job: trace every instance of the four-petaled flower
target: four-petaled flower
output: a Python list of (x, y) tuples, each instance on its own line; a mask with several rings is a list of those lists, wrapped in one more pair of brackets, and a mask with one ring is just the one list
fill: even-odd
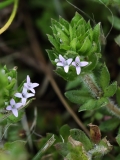
[(57, 64), (55, 65), (64, 67), (64, 71), (67, 73), (68, 73), (70, 64), (71, 64), (72, 60), (72, 58), (67, 59), (67, 60), (61, 55), (59, 55), (59, 59), (55, 59), (55, 61)]
[(15, 117), (18, 117), (18, 108), (22, 106), (24, 104), (20, 103), (16, 103), (14, 99), (12, 99), (11, 98), (10, 103), (11, 104), (6, 107), (7, 108), (5, 109), (10, 111), (11, 110)]
[(35, 92), (34, 88), (40, 85), (37, 83), (31, 83), (30, 78), (27, 74), (27, 83), (24, 83), (24, 87), (28, 90), (29, 90), (33, 93), (35, 93)]
[(35, 95), (32, 93), (28, 93), (26, 88), (23, 88), (22, 93), (17, 93), (16, 92), (15, 97), (21, 98), (22, 104), (25, 105), (27, 100), (27, 98), (33, 97)]
[(77, 57), (76, 57), (74, 62), (72, 62), (72, 65), (75, 66), (77, 75), (79, 75), (81, 71), (81, 67), (83, 67), (89, 64), (87, 63), (89, 62), (85, 61), (80, 62), (80, 59), (78, 55)]

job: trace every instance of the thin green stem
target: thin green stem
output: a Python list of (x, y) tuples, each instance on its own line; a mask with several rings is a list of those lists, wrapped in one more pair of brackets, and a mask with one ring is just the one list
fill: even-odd
[(10, 17), (6, 23), (0, 30), (0, 34), (1, 34), (6, 31), (11, 24), (12, 23), (17, 11), (18, 4), (18, 0), (14, 0), (14, 5), (13, 10)]

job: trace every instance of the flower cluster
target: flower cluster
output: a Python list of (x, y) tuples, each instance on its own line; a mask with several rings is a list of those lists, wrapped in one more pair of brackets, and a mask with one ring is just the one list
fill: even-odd
[[(15, 93), (15, 95), (14, 96), (19, 98), (22, 100), (18, 103), (17, 104), (13, 98), (10, 100), (10, 106), (9, 104), (6, 108), (6, 110), (12, 111), (12, 112), (16, 118), (17, 116), (18, 118), (18, 108), (20, 108), (20, 107), (25, 105), (27, 101), (28, 98), (35, 96), (35, 92), (34, 88), (40, 85), (37, 83), (31, 83), (30, 77), (28, 75), (27, 77), (27, 82), (23, 84), (23, 88), (22, 93)], [(32, 93), (29, 93), (30, 90)]]
[(65, 72), (68, 73), (69, 69), (70, 64), (71, 65), (75, 67), (76, 68), (76, 72), (78, 76), (81, 72), (81, 67), (83, 67), (89, 64), (88, 63), (87, 61), (82, 61), (81, 63), (80, 58), (78, 55), (75, 59), (76, 60), (72, 62), (72, 60), (74, 59), (70, 58), (66, 60), (62, 55), (59, 55), (59, 59), (55, 59), (56, 65), (59, 66), (63, 67)]

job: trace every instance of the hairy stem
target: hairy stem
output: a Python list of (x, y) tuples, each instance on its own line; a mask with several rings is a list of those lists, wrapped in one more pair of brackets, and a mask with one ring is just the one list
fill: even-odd
[[(84, 82), (90, 89), (92, 93), (96, 98), (100, 97), (101, 93), (101, 89), (98, 87), (90, 76), (91, 75), (84, 75), (83, 78)], [(107, 110), (114, 115), (119, 118), (120, 118), (120, 109), (116, 106), (118, 105), (115, 105), (109, 98), (109, 102), (106, 106)]]

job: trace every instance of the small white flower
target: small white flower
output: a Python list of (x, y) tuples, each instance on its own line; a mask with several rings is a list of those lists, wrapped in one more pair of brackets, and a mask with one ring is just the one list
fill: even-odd
[(81, 71), (81, 67), (83, 67), (89, 64), (87, 63), (89, 62), (85, 61), (80, 62), (80, 59), (78, 55), (77, 57), (76, 57), (74, 62), (72, 62), (72, 65), (75, 66), (77, 75), (79, 75)]
[(27, 74), (27, 83), (24, 83), (24, 87), (28, 90), (29, 90), (33, 93), (35, 93), (35, 92), (34, 88), (40, 85), (37, 83), (31, 83), (30, 78)]
[(63, 67), (65, 72), (68, 73), (70, 64), (71, 64), (72, 60), (72, 58), (67, 59), (67, 60), (61, 55), (59, 55), (59, 59), (55, 59), (55, 61), (57, 64), (55, 65)]
[(28, 93), (26, 88), (23, 88), (22, 93), (17, 93), (13, 96), (20, 98), (21, 98), (22, 104), (25, 105), (27, 100), (27, 98), (33, 97), (35, 95), (32, 93)]
[(14, 99), (11, 99), (10, 102), (10, 106), (9, 104), (6, 108), (6, 110), (10, 110), (9, 111), (11, 110), (15, 117), (18, 117), (18, 108), (22, 106), (22, 103), (16, 103)]

